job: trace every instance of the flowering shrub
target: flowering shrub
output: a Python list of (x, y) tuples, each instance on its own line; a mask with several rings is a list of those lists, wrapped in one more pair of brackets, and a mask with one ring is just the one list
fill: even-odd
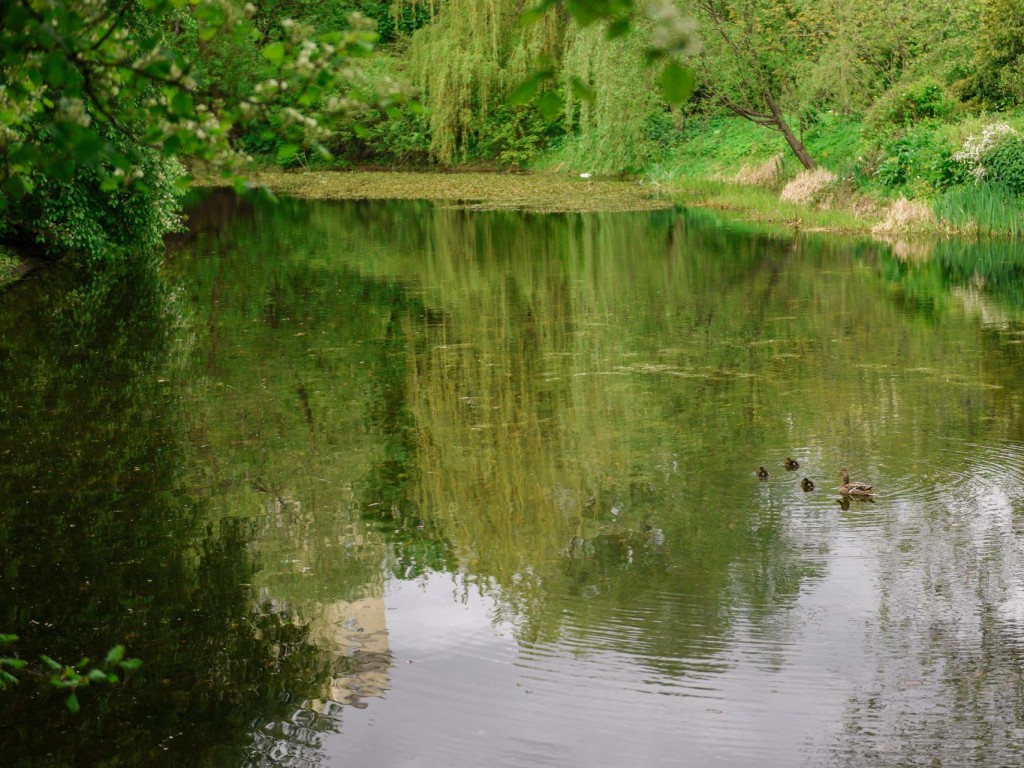
[(980, 136), (971, 135), (965, 141), (961, 151), (953, 155), (953, 160), (964, 165), (967, 172), (976, 182), (980, 182), (988, 176), (988, 169), (986, 162), (997, 149), (1009, 141), (1017, 139), (1019, 135), (1017, 131), (1005, 122), (991, 124), (984, 129)]

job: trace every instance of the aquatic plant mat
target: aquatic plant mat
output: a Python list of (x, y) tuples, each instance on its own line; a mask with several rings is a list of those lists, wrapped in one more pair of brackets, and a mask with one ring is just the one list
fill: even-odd
[[(452, 202), (468, 208), (485, 210), (506, 209), (547, 212), (631, 211), (670, 208), (675, 203), (659, 195), (658, 190), (647, 183), (636, 181), (589, 179), (542, 174), (372, 172), (258, 172), (245, 175), (252, 183), (265, 186), (276, 193), (307, 199), (426, 199)], [(197, 174), (196, 184), (200, 186), (230, 186), (230, 181), (210, 175)]]

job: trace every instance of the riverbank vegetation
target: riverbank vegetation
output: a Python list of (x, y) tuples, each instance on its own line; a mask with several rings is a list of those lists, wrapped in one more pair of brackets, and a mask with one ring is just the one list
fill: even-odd
[(544, 1), (525, 9), (521, 0), (349, 0), (328, 4), (263, 0), (247, 3), (165, 0), (80, 5), (63, 0), (19, 0), (2, 6), (3, 129), (0, 133), (0, 239), (43, 256), (77, 252), (104, 257), (154, 248), (179, 225), (178, 203), (192, 167), (240, 181), (253, 166), (287, 171), (354, 169), (532, 171), (559, 178), (617, 176), (646, 180), (680, 199), (786, 225), (848, 231), (918, 231), (1017, 236), (1024, 227), (1019, 211), (1024, 190), (1024, 35), (1024, 8), (1010, 0), (877, 0), (852, 5), (834, 0), (663, 0), (644, 4), (622, 0)]

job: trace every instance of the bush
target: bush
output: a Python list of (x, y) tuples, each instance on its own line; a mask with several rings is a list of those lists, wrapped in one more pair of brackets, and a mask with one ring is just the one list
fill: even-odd
[(890, 122), (897, 125), (909, 125), (927, 119), (939, 119), (951, 114), (954, 105), (946, 97), (942, 88), (936, 84), (929, 81), (906, 89), (890, 106), (887, 113), (887, 117)]
[(999, 185), (1007, 188), (1011, 193), (1019, 195), (1024, 194), (1024, 137), (1007, 123), (1000, 122), (987, 125), (979, 135), (970, 135), (964, 142), (962, 149), (953, 158), (960, 166), (962, 176), (965, 180), (972, 179), (977, 183), (985, 183)]
[(1012, 135), (1007, 137), (991, 149), (983, 158), (982, 162), (986, 172), (986, 179), (989, 183), (1002, 185), (1016, 195), (1024, 195), (1024, 138), (1019, 135)]
[(494, 160), (504, 168), (521, 168), (537, 157), (549, 144), (555, 133), (549, 124), (532, 106), (504, 106), (491, 113), (480, 125), (475, 142), (471, 144), (470, 149), (473, 155), (481, 159)]
[(899, 90), (894, 89), (878, 100), (868, 113), (866, 119), (868, 138), (878, 143), (883, 143), (886, 139), (897, 136), (923, 121), (944, 119), (953, 112), (955, 105), (946, 95), (942, 87), (931, 81), (924, 81)]
[(360, 127), (358, 131), (351, 125), (339, 125), (328, 142), (328, 147), (340, 164), (365, 164), (389, 166), (420, 166), (428, 164), (430, 143), (429, 124), (423, 116), (402, 110), (392, 118), (376, 110), (369, 110), (358, 117)]
[(910, 186), (923, 187), (927, 189), (942, 190), (963, 181), (965, 174), (962, 164), (958, 162), (950, 146), (946, 145), (938, 134), (937, 125), (932, 121), (916, 126), (900, 136), (882, 144), (882, 158), (875, 172), (876, 179), (887, 189), (896, 189)]
[(0, 222), (0, 231), (15, 239), (30, 240), (41, 246), (46, 255), (56, 257), (72, 252), (87, 254), (92, 260), (110, 260), (146, 255), (161, 247), (163, 236), (181, 227), (178, 183), (185, 172), (177, 161), (149, 151), (141, 154), (137, 178), (125, 181), (112, 190), (95, 169), (80, 166), (71, 178), (65, 181), (39, 175), (33, 190), (10, 207)]

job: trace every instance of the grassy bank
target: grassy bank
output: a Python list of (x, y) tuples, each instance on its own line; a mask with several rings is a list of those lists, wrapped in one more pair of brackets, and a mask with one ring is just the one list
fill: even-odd
[(898, 127), (829, 115), (821, 116), (802, 133), (804, 143), (821, 170), (813, 175), (804, 171), (780, 135), (740, 119), (723, 117), (689, 123), (680, 141), (651, 171), (651, 177), (684, 204), (714, 208), (733, 218), (798, 229), (883, 235), (930, 234), (1015, 238), (1024, 235), (1024, 114), (1003, 113), (992, 115), (962, 115), (939, 119), (924, 119)]

